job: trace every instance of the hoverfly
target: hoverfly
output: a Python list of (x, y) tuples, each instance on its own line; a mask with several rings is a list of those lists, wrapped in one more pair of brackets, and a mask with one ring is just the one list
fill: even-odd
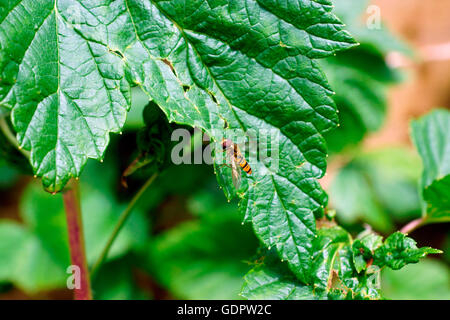
[(238, 144), (233, 143), (230, 139), (223, 139), (222, 144), (223, 152), (225, 152), (230, 161), (231, 165), (225, 165), (231, 168), (232, 174), (232, 178), (233, 184), (238, 191), (241, 179), (241, 169), (238, 168), (239, 165), (247, 174), (252, 174), (252, 170), (250, 166), (241, 153), (237, 145)]

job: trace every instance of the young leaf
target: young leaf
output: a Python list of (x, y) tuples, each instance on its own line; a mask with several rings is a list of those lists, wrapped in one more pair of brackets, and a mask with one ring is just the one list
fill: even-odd
[(328, 291), (334, 286), (336, 281), (344, 281), (353, 275), (351, 264), (352, 259), (350, 247), (352, 241), (350, 234), (340, 227), (332, 227), (330, 228), (322, 228), (318, 230), (317, 237), (313, 243), (314, 254), (312, 258), (313, 265), (312, 272), (312, 276), (315, 286), (323, 290)]
[(368, 269), (368, 263), (373, 256), (375, 250), (382, 245), (382, 237), (374, 233), (367, 231), (359, 235), (357, 239), (353, 243), (352, 247), (353, 255), (353, 261), (357, 272), (359, 273), (364, 270)]
[(424, 169), (421, 181), (421, 192), (423, 197), (425, 213), (427, 221), (450, 221), (450, 117), (450, 112), (447, 110), (436, 110), (428, 115), (418, 120), (413, 121), (411, 125), (411, 134), (415, 145), (418, 150), (423, 162)]
[(313, 243), (316, 252), (314, 257), (310, 277), (313, 281), (309, 286), (298, 281), (290, 272), (285, 264), (281, 262), (270, 251), (255, 262), (256, 266), (246, 275), (244, 285), (241, 292), (242, 296), (248, 299), (344, 299), (374, 299), (379, 298), (379, 275), (378, 270), (371, 270), (365, 274), (358, 275), (354, 267), (352, 259), (351, 238), (347, 232), (339, 227), (323, 227), (318, 230), (318, 236)]
[(352, 245), (353, 259), (357, 272), (360, 273), (364, 270), (367, 270), (372, 264), (381, 268), (387, 266), (395, 270), (400, 269), (406, 265), (419, 262), (419, 259), (424, 257), (429, 254), (433, 254), (442, 253), (442, 251), (428, 247), (417, 248), (416, 243), (413, 239), (400, 232), (393, 233), (382, 243), (382, 237), (370, 231), (365, 231), (359, 235)]
[(275, 246), (304, 282), (310, 265), (311, 243), (315, 233), (314, 214), (321, 216), (327, 198), (316, 179), (324, 175), (326, 164), (326, 146), (322, 133), (336, 126), (338, 121), (330, 87), (314, 58), (322, 58), (355, 45), (354, 41), (331, 12), (332, 4), (327, 0), (284, 1), (268, 0), (250, 0), (210, 2), (202, 0), (188, 1), (126, 0), (114, 1), (45, 1), (17, 0), (3, 4), (0, 19), (0, 71), (2, 75), (0, 103), (12, 109), (13, 121), (21, 146), (31, 151), (31, 162), (38, 175), (43, 176), (44, 185), (51, 191), (60, 190), (71, 176), (78, 176), (87, 158), (101, 159), (108, 141), (108, 133), (120, 131), (129, 102), (129, 87), (124, 78), (138, 85), (166, 112), (169, 120), (203, 129), (213, 140), (220, 142), (224, 134), (224, 126), (239, 132), (273, 130), (279, 136), (280, 160), (279, 170), (274, 171), (263, 162), (250, 159), (254, 174), (246, 180), (248, 187), (241, 208), (253, 222), (256, 233), (269, 246)]
[(246, 275), (241, 295), (248, 299), (380, 299), (380, 269), (387, 264), (390, 268), (397, 269), (409, 263), (415, 263), (427, 254), (440, 253), (439, 250), (426, 247), (418, 249), (415, 245), (415, 241), (401, 233), (394, 233), (383, 242), (381, 237), (369, 231), (364, 232), (353, 242), (350, 234), (341, 228), (336, 226), (322, 227), (318, 230), (317, 237), (313, 242), (314, 253), (310, 277), (312, 281), (310, 285), (306, 285), (301, 282), (290, 273), (286, 265), (273, 256), (273, 252), (264, 253), (255, 263), (255, 267)]
[(374, 253), (374, 264), (380, 266), (380, 267), (387, 266), (394, 270), (400, 269), (406, 265), (411, 263), (415, 263), (419, 262), (419, 259), (424, 257), (429, 254), (435, 254), (442, 253), (442, 251), (428, 247), (417, 248), (415, 241), (404, 234), (400, 232), (396, 232), (388, 237), (384, 242), (383, 245), (376, 249)]

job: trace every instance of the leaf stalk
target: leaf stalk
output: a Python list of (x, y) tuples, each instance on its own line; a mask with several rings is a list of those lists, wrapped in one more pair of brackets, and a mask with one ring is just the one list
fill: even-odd
[(30, 152), (27, 151), (22, 148), (10, 128), (6, 120), (5, 116), (1, 117), (0, 118), (0, 129), (8, 141), (16, 148), (28, 159), (30, 158)]
[(419, 228), (427, 223), (426, 218), (427, 217), (421, 217), (410, 222), (403, 227), (400, 231), (401, 232), (405, 234), (408, 234)]
[(132, 212), (135, 206), (138, 201), (153, 182), (158, 175), (158, 173), (154, 173), (139, 190), (134, 196), (126, 208), (121, 214), (119, 219), (116, 225), (99, 257), (94, 264), (91, 270), (91, 275), (93, 279), (95, 277), (100, 267), (105, 261), (110, 250), (114, 242), (125, 223)]

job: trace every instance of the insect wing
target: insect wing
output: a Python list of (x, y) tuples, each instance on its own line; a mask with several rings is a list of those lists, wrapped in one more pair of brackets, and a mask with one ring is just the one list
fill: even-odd
[(241, 181), (241, 171), (242, 171), (235, 158), (233, 157), (231, 157), (231, 164), (232, 178), (233, 184), (237, 191), (239, 188)]

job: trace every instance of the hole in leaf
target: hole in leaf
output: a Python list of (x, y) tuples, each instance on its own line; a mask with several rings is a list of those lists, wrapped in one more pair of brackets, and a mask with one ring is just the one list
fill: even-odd
[(217, 105), (218, 102), (215, 96), (212, 92), (208, 92), (215, 104), (216, 103)]
[(110, 48), (108, 49), (109, 51), (110, 52), (116, 55), (122, 59), (124, 59), (124, 55), (118, 50), (114, 50)]
[(173, 65), (168, 59), (164, 58), (162, 59), (161, 59), (165, 64), (169, 66), (173, 74), (177, 77), (178, 77)]

